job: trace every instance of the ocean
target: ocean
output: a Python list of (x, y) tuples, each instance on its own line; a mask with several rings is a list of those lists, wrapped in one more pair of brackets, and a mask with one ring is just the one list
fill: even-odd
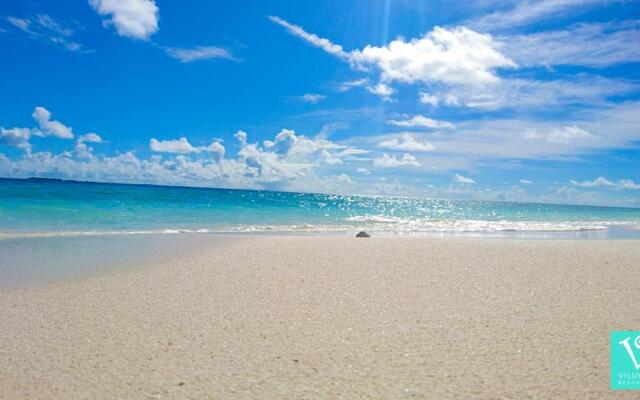
[(352, 235), (363, 229), (375, 235), (455, 235), (474, 236), (602, 238), (640, 237), (640, 209), (632, 208), (504, 202), (447, 200), (397, 197), (342, 195), (246, 190), (96, 183), (38, 179), (0, 179), (0, 238), (26, 238), (30, 237), (178, 233), (263, 234), (337, 234)]

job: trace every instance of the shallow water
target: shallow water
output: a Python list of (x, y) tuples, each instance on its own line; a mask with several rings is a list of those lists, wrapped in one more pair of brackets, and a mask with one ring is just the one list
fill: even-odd
[(210, 235), (119, 235), (60, 237), (24, 238), (0, 240), (0, 288), (63, 280), (67, 278), (152, 265), (185, 255), (197, 250), (201, 251), (205, 245), (208, 250), (215, 251), (216, 246), (225, 242), (226, 238)]

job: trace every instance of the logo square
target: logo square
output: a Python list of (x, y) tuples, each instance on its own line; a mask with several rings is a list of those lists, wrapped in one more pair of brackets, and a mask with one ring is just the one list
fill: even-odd
[(610, 337), (610, 379), (611, 389), (618, 390), (640, 390), (640, 331), (612, 331)]

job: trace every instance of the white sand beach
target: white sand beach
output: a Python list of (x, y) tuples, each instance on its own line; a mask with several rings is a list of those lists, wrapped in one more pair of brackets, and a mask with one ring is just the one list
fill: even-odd
[(22, 287), (0, 289), (0, 398), (4, 399), (299, 398), (360, 398), (509, 399), (542, 398), (581, 399), (637, 398), (637, 393), (609, 390), (609, 331), (640, 328), (640, 240), (526, 240), (310, 237), (239, 237), (222, 240), (211, 236), (211, 245), (149, 265)]

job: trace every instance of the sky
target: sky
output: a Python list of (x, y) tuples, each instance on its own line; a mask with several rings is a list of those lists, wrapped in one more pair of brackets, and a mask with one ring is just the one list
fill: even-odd
[(546, 202), (640, 207), (640, 1), (590, 0), (483, 0), (457, 1), (393, 0), (235, 1), (231, 2), (150, 0), (0, 1), (0, 177), (49, 177), (95, 181), (484, 200)]

